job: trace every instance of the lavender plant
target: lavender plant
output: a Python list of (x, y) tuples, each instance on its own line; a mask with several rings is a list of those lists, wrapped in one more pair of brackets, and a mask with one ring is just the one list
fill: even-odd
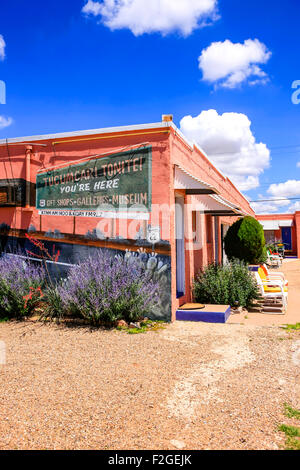
[(35, 265), (29, 261), (17, 256), (5, 254), (0, 259), (0, 318), (20, 318), (31, 315), (43, 296), (42, 288), (44, 287), (45, 277), (44, 269)]
[(136, 321), (150, 314), (152, 308), (157, 304), (159, 286), (158, 282), (153, 281), (151, 272), (146, 269), (143, 263), (139, 262), (138, 258), (127, 259), (121, 256), (114, 257), (103, 251), (99, 251), (93, 258), (89, 258), (84, 262), (71, 268), (67, 280), (56, 287), (60, 295), (61, 303), (56, 302), (65, 313), (76, 317), (80, 316), (95, 325), (106, 323), (110, 324), (118, 320), (123, 319), (129, 322)]

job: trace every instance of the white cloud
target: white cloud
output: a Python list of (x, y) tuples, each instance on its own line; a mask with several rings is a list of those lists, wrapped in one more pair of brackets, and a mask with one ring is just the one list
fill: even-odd
[(272, 196), (280, 198), (285, 197), (283, 198), (295, 197), (300, 196), (300, 181), (298, 180), (289, 180), (285, 182), (277, 184), (273, 184), (268, 188), (267, 193), (271, 195)]
[(297, 212), (295, 211), (300, 211), (300, 201), (297, 201), (295, 202), (289, 207), (287, 212), (292, 213)]
[(261, 203), (260, 201), (256, 202), (252, 202), (251, 205), (254, 210), (256, 214), (277, 213), (287, 212), (286, 206), (290, 205), (290, 200), (285, 198), (286, 199), (279, 200), (281, 201), (275, 200), (273, 201), (271, 197), (271, 199), (267, 201), (268, 197), (262, 196), (259, 198), (264, 200)]
[(99, 2), (91, 1), (93, 0), (88, 0), (88, 1), (84, 6), (82, 9), (82, 12), (88, 15), (98, 16), (101, 15), (103, 7)]
[(6, 44), (2, 35), (0, 35), (0, 60), (4, 60), (5, 56), (5, 50)]
[(216, 110), (211, 109), (207, 111), (203, 111), (196, 117), (186, 116), (180, 121), (181, 130), (189, 139), (196, 142), (207, 154), (217, 167), (235, 183), (241, 191), (245, 191), (259, 187), (259, 175), (269, 166), (270, 160), (270, 152), (266, 145), (262, 143), (257, 143), (251, 131), (251, 123), (247, 116), (243, 114), (233, 113), (226, 113), (219, 115)]
[(232, 43), (229, 39), (222, 42), (214, 42), (207, 48), (203, 50), (199, 58), (199, 67), (202, 72), (204, 80), (219, 86), (227, 88), (234, 88), (248, 80), (249, 85), (263, 84), (268, 81), (268, 77), (258, 64), (266, 64), (271, 57), (271, 53), (264, 44), (257, 39), (249, 39), (241, 43)]
[(194, 29), (204, 26), (209, 22), (217, 19), (217, 0), (104, 0), (100, 2), (89, 0), (82, 9), (83, 14), (101, 17), (101, 21), (112, 30), (128, 28), (136, 37), (145, 33), (151, 33), (158, 32), (165, 35), (174, 31), (178, 31), (185, 36), (191, 34)]
[(291, 201), (289, 199), (285, 198), (279, 200), (275, 200), (274, 203), (279, 207), (284, 207), (290, 204)]
[(267, 191), (268, 196), (264, 196), (260, 195), (258, 199), (270, 199), (267, 201), (257, 202), (251, 203), (251, 205), (255, 211), (255, 212), (259, 214), (264, 213), (293, 213), (296, 211), (300, 210), (300, 201), (296, 201), (292, 202), (289, 198), (300, 197), (300, 180), (289, 180), (283, 183), (275, 184), (271, 184)]
[(299, 169), (300, 167), (300, 161), (296, 163), (298, 164), (296, 165)]
[(8, 118), (5, 117), (0, 115), (0, 129), (2, 129), (10, 126), (13, 122), (12, 118), (8, 117)]
[(279, 212), (279, 208), (278, 207), (275, 203), (265, 202), (255, 202), (251, 203), (251, 207), (252, 207), (256, 214), (260, 214), (277, 213)]

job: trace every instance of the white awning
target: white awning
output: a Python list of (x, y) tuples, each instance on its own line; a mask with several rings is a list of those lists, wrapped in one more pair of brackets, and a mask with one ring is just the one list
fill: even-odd
[(263, 220), (259, 221), (261, 225), (262, 225), (264, 230), (278, 230), (282, 227), (292, 227), (293, 225), (293, 219), (289, 219), (287, 220)]
[(197, 206), (199, 204), (199, 210), (208, 211), (214, 211), (218, 212), (230, 215), (234, 215), (238, 216), (247, 214), (234, 204), (223, 197), (215, 187), (194, 176), (185, 169), (179, 165), (175, 165), (174, 189), (182, 189), (186, 190), (186, 194), (197, 196)]
[(217, 200), (229, 208), (233, 210), (232, 211), (236, 213), (237, 217), (239, 215), (249, 215), (233, 203), (229, 201), (222, 196), (218, 195), (212, 195), (211, 197), (215, 198)]
[(262, 225), (264, 230), (279, 230), (279, 226), (278, 222), (280, 221), (272, 220), (263, 220), (259, 221), (261, 225)]
[(223, 200), (220, 196), (216, 195), (198, 195), (193, 197), (193, 203), (194, 209), (192, 210), (203, 212), (216, 212), (216, 216), (218, 212), (226, 214), (227, 213), (234, 215), (233, 208)]
[(279, 220), (279, 227), (292, 227), (293, 225), (293, 219), (288, 219), (290, 220)]
[(194, 176), (187, 171), (183, 168), (176, 164), (175, 168), (174, 189), (195, 190), (207, 190), (215, 193), (219, 192), (213, 186)]

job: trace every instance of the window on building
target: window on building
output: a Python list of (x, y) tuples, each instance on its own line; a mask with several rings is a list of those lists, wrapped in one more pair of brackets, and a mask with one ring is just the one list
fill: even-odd
[[(22, 179), (14, 179), (9, 180), (0, 180), (0, 207), (5, 207), (9, 206), (14, 207), (24, 207), (26, 204), (26, 181)], [(35, 185), (32, 183), (30, 183), (30, 198), (29, 205), (34, 206), (35, 204)]]
[(18, 204), (17, 189), (18, 189), (14, 183), (10, 184), (6, 183), (6, 185), (1, 184), (0, 187), (0, 206), (5, 206), (9, 205), (14, 206), (20, 205)]
[(274, 244), (272, 243), (276, 242), (275, 231), (273, 230), (266, 230), (264, 231), (265, 239), (267, 244)]
[(1, 188), (0, 191), (0, 205), (2, 205), (3, 203), (3, 205), (7, 204), (8, 199), (7, 196), (7, 191), (5, 189)]

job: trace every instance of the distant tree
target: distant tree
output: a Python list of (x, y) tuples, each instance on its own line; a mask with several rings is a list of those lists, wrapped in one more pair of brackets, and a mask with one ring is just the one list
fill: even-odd
[(238, 220), (229, 229), (224, 240), (226, 254), (229, 260), (238, 259), (250, 264), (255, 264), (263, 261), (266, 255), (264, 231), (262, 225), (253, 217), (248, 216)]

